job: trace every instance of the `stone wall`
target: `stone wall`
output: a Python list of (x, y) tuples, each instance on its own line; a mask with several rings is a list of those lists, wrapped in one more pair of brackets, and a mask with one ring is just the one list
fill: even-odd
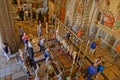
[(64, 23), (69, 23), (67, 24), (72, 25), (73, 15), (74, 15), (75, 7), (76, 0), (67, 0), (66, 11), (66, 16), (65, 20), (66, 22)]
[(14, 33), (15, 35), (14, 30), (14, 26), (13, 19), (11, 11), (11, 7), (10, 4), (11, 6), (10, 0), (0, 0), (0, 33), (2, 41), (3, 42), (9, 43), (8, 44), (12, 52), (15, 52), (16, 50), (16, 43), (15, 36)]
[[(93, 13), (93, 19), (91, 16), (92, 20), (90, 30), (90, 35), (94, 36), (96, 38), (99, 36), (103, 37), (102, 38), (102, 40), (106, 47), (110, 49), (109, 50), (115, 51), (114, 50), (116, 46), (116, 45), (120, 43), (120, 33), (119, 28), (120, 30), (120, 26), (119, 24), (117, 29), (119, 30), (116, 30), (116, 26), (115, 25), (119, 22), (120, 25), (120, 14), (118, 12), (120, 9), (119, 10), (120, 1), (118, 0), (117, 1), (111, 0), (101, 0), (101, 2), (95, 2), (94, 0), (93, 6), (91, 12), (92, 15)], [(97, 4), (99, 5), (96, 5)]]

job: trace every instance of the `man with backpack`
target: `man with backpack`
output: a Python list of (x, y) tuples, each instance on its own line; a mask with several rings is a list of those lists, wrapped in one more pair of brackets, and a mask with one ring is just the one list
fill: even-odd
[(95, 63), (94, 65), (88, 66), (87, 69), (87, 77), (86, 75), (87, 80), (92, 80), (92, 77), (96, 75), (97, 73), (97, 65)]
[(44, 56), (46, 60), (46, 64), (47, 66), (50, 56), (50, 51), (49, 53), (50, 49), (51, 48), (47, 48), (44, 53)]

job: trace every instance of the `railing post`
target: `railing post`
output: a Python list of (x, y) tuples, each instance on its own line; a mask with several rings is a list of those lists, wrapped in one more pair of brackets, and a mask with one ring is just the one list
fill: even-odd
[[(48, 41), (48, 23), (46, 21), (46, 41)], [(47, 44), (48, 46), (48, 43)]]
[(55, 17), (55, 30), (57, 30), (57, 19)]
[[(83, 56), (81, 60), (79, 70), (77, 71), (81, 71), (81, 69), (84, 63), (85, 58), (87, 51), (88, 47), (88, 43), (87, 41), (87, 45), (85, 50), (83, 54)], [(82, 42), (82, 44), (83, 44), (83, 43)], [(79, 76), (80, 76), (80, 75), (79, 74)]]

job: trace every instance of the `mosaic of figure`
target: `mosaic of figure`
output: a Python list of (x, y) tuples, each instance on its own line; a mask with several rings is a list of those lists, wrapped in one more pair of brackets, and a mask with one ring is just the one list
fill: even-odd
[[(109, 28), (112, 29), (117, 32), (120, 32), (120, 1), (116, 1), (116, 2), (113, 0), (103, 0), (100, 5), (99, 7), (100, 7), (98, 12), (97, 21), (101, 23), (103, 25), (104, 25)], [(100, 0), (96, 0), (96, 2), (100, 2)], [(114, 5), (115, 4), (117, 5)]]
[(107, 11), (104, 18), (104, 25), (107, 26), (109, 25), (110, 15), (109, 11)]
[(109, 26), (110, 28), (114, 28), (113, 27), (115, 20), (115, 19), (112, 13), (110, 15)]
[(115, 25), (116, 29), (119, 29), (120, 27), (120, 12), (119, 10), (115, 18)]
[[(111, 1), (109, 0), (104, 0), (105, 5), (103, 6), (101, 6), (101, 8), (99, 12), (98, 11), (97, 21), (100, 21), (101, 24), (106, 26), (107, 27), (111, 28), (112, 29), (117, 29), (117, 31), (120, 27), (120, 11), (117, 9), (117, 11), (119, 11), (115, 16), (115, 11), (112, 10), (115, 10), (111, 8), (112, 2), (112, 0)], [(117, 7), (117, 5), (115, 6)], [(101, 3), (101, 5), (102, 5), (102, 4)]]

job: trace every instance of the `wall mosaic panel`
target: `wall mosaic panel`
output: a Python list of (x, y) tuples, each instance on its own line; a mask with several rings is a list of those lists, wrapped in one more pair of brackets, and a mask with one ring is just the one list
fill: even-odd
[(120, 32), (120, 0), (102, 0), (102, 3), (100, 5), (100, 9), (98, 13), (97, 20), (99, 22), (103, 25), (105, 25), (105, 26), (110, 28), (118, 32)]

